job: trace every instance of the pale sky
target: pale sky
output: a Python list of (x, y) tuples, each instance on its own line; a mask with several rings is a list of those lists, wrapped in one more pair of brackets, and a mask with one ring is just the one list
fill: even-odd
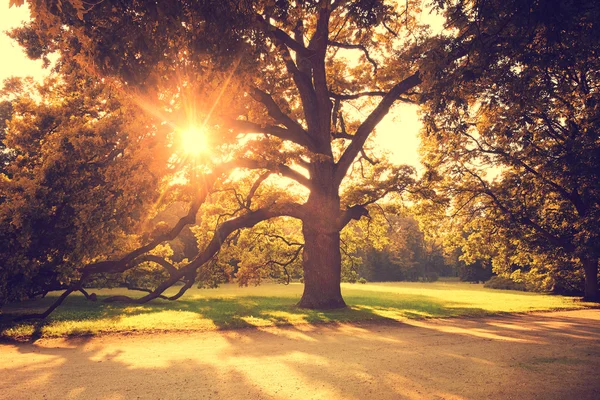
[(0, 82), (9, 77), (14, 76), (32, 76), (40, 81), (48, 72), (42, 69), (42, 60), (35, 61), (28, 59), (24, 52), (17, 43), (11, 40), (5, 33), (6, 31), (19, 26), (25, 21), (29, 19), (29, 12), (27, 6), (8, 8), (8, 1), (4, 0), (0, 10)]
[[(394, 109), (377, 127), (377, 135), (375, 139), (375, 145), (389, 152), (391, 161), (398, 164), (408, 164), (419, 168), (418, 153), (419, 140), (418, 135), (421, 123), (417, 115), (418, 107), (410, 105), (397, 105)], [(42, 69), (42, 60), (33, 61), (27, 58), (23, 50), (5, 34), (6, 31), (20, 25), (29, 19), (29, 12), (26, 6), (8, 8), (8, 0), (0, 9), (0, 83), (10, 76), (32, 76), (38, 80), (42, 80), (49, 71)]]

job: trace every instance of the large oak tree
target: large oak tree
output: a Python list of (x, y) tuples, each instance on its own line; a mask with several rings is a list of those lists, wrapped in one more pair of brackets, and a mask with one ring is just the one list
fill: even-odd
[[(74, 65), (94, 76), (101, 77), (126, 96), (130, 96), (157, 121), (178, 130), (190, 124), (202, 125), (209, 138), (211, 150), (203, 159), (178, 163), (182, 177), (197, 189), (186, 216), (167, 231), (148, 239), (133, 251), (102, 261), (94, 261), (77, 268), (79, 280), (70, 285), (58, 302), (99, 274), (123, 273), (148, 260), (162, 265), (167, 272), (164, 281), (140, 299), (120, 298), (111, 300), (145, 302), (157, 297), (181, 279), (185, 284), (174, 300), (193, 284), (199, 269), (214, 257), (230, 234), (277, 216), (301, 220), (303, 240), (302, 259), (305, 287), (300, 307), (327, 309), (346, 306), (340, 292), (340, 231), (352, 220), (367, 215), (367, 206), (390, 193), (403, 191), (410, 182), (411, 168), (394, 167), (369, 156), (365, 147), (376, 126), (398, 101), (410, 101), (421, 81), (416, 62), (422, 53), (408, 50), (422, 43), (428, 31), (416, 23), (415, 17), (420, 11), (418, 2), (350, 1), (138, 1), (126, 2), (107, 0), (91, 5), (75, 1), (30, 2), (32, 23), (12, 34), (34, 56), (44, 56), (55, 50), (62, 55), (57, 67)], [(177, 236), (184, 226), (194, 223), (199, 210), (216, 188), (235, 186), (236, 171), (242, 169), (256, 179), (243, 196), (235, 192), (235, 208), (220, 221), (197, 256), (179, 268), (149, 253), (160, 244)], [(296, 183), (295, 194), (271, 184), (269, 195), (259, 201), (252, 201), (266, 178), (276, 173)]]

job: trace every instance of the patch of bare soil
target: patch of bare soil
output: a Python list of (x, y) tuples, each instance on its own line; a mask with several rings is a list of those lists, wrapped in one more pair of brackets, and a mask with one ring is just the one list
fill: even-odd
[(600, 399), (600, 310), (584, 310), (477, 319), (457, 319), (408, 322), (404, 324), (325, 325), (187, 334), (164, 334), (140, 336), (112, 336), (63, 340), (43, 340), (27, 344), (0, 344), (0, 399), (336, 399)]

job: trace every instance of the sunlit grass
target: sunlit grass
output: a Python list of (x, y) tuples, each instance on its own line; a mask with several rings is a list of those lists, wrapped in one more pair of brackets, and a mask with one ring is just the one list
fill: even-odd
[[(412, 283), (401, 282), (372, 284), (343, 284), (343, 295), (349, 307), (341, 310), (319, 311), (300, 309), (295, 306), (301, 295), (303, 286), (299, 284), (283, 285), (267, 284), (256, 287), (241, 288), (235, 285), (224, 285), (218, 289), (192, 289), (178, 301), (172, 302), (161, 300), (142, 305), (127, 305), (88, 302), (82, 295), (72, 295), (48, 320), (16, 324), (11, 322), (15, 315), (41, 311), (53, 301), (59, 293), (49, 295), (45, 298), (6, 306), (0, 319), (0, 337), (10, 338), (51, 337), (92, 334), (165, 331), (204, 331), (285, 325), (293, 325), (332, 322), (395, 321), (434, 317), (481, 316), (500, 313), (582, 308), (587, 305), (572, 298), (539, 294), (485, 289), (480, 285), (456, 282)], [(132, 294), (125, 289), (97, 290), (99, 298), (119, 294)]]

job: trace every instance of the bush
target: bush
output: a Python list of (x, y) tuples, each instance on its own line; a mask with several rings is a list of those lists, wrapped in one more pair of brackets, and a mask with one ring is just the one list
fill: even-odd
[(434, 282), (438, 281), (439, 277), (439, 275), (435, 272), (428, 272), (425, 274), (424, 281), (429, 282)]
[(515, 282), (509, 278), (498, 276), (494, 276), (488, 280), (484, 285), (485, 288), (505, 290), (513, 290), (526, 291), (526, 287), (524, 283)]
[(474, 283), (485, 282), (492, 277), (492, 268), (486, 263), (479, 260), (474, 263), (470, 264), (466, 264), (462, 261), (459, 270), (459, 277), (461, 281), (471, 282)]
[(342, 282), (353, 283), (353, 284), (356, 283), (359, 277), (357, 272), (353, 270), (351, 270), (344, 273), (342, 273), (341, 280)]
[(361, 284), (366, 284), (367, 282), (367, 280), (363, 277), (361, 277), (357, 282)]

